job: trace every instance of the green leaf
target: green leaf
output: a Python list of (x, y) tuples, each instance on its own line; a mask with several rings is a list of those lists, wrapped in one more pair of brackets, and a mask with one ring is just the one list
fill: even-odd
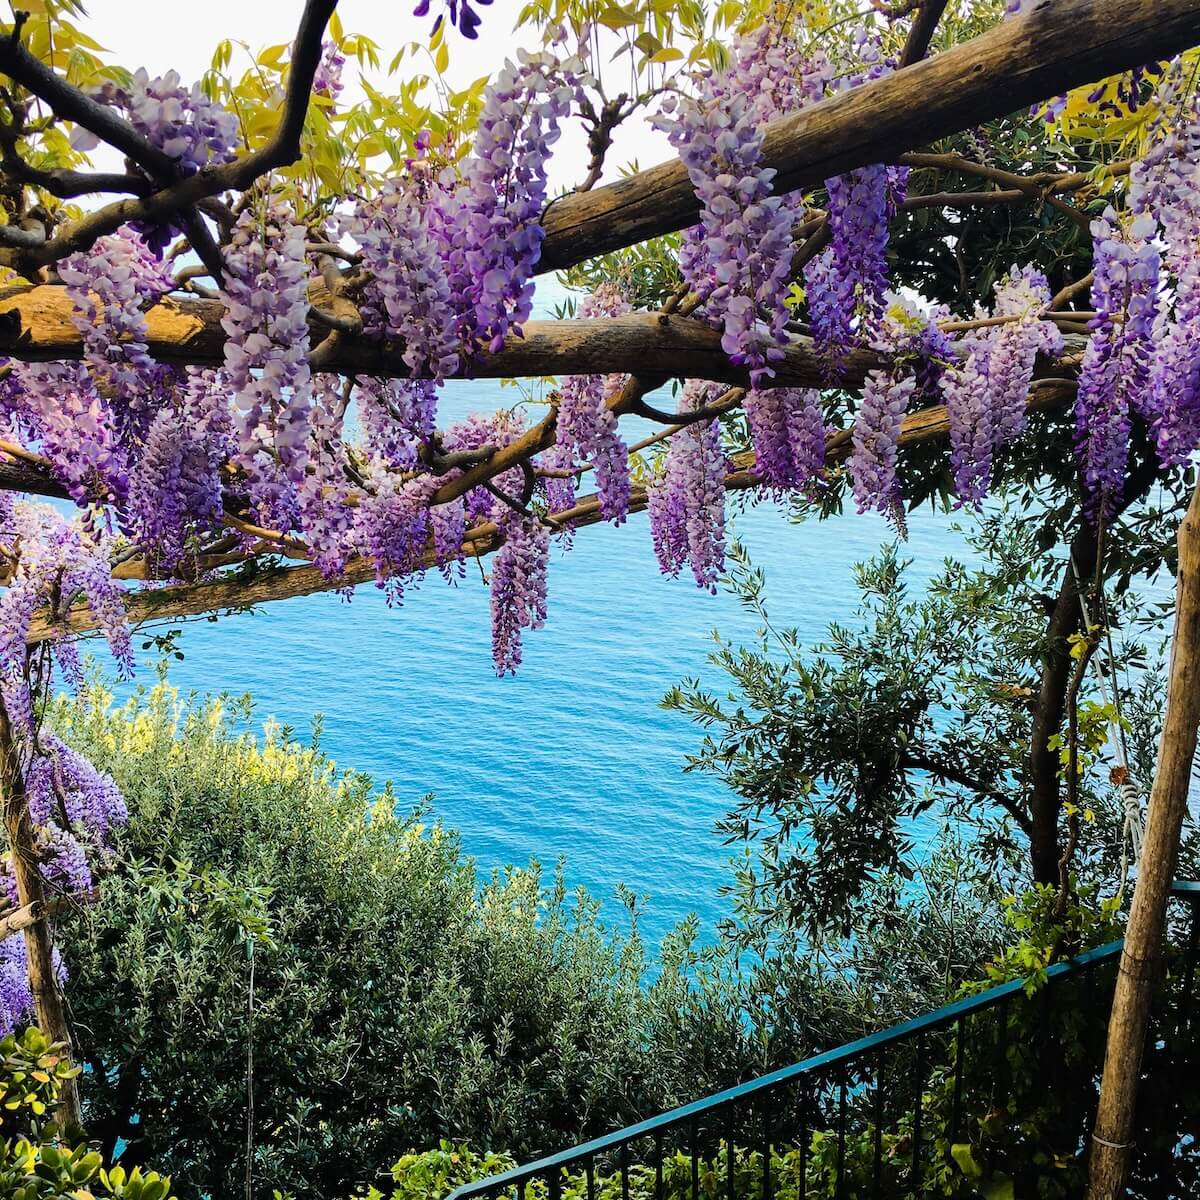
[(997, 1175), (979, 1184), (979, 1189), (985, 1200), (1014, 1200), (1014, 1186), (1012, 1178), (1002, 1175)]
[(970, 1179), (978, 1179), (983, 1172), (974, 1158), (972, 1148), (969, 1143), (956, 1143), (951, 1146), (951, 1156), (965, 1176)]

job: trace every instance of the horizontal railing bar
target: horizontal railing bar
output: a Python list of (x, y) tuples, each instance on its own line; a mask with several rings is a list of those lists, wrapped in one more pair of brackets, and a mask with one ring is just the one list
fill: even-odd
[[(836, 1064), (840, 1064), (905, 1039), (917, 1033), (931, 1031), (971, 1013), (985, 1010), (1024, 990), (1027, 979), (1014, 979), (871, 1035), (818, 1054), (745, 1083), (683, 1105), (643, 1121), (485, 1179), (463, 1185), (450, 1194), (447, 1200), (463, 1200), (484, 1195), (622, 1146), (649, 1134), (658, 1134), (690, 1120)], [(1046, 982), (1087, 970), (1118, 956), (1125, 942), (1121, 938), (1045, 968)], [(1170, 894), (1189, 900), (1200, 899), (1200, 881), (1174, 881)]]

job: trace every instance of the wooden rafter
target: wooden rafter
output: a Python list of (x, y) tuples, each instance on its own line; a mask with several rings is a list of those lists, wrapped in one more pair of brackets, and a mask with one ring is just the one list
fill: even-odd
[[(1005, 21), (985, 33), (895, 73), (771, 123), (764, 134), (763, 162), (779, 171), (774, 185), (779, 192), (819, 186), (824, 180), (851, 169), (896, 158), (900, 154), (1131, 67), (1172, 56), (1200, 42), (1200, 6), (1193, 0), (1042, 0), (1021, 18)], [(547, 235), (539, 271), (561, 269), (598, 255), (694, 224), (700, 209), (683, 165), (673, 160), (604, 187), (554, 200), (542, 219)]]

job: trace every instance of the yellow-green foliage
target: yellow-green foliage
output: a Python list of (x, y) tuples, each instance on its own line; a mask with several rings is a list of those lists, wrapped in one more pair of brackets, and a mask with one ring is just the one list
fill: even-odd
[(170, 1179), (152, 1171), (115, 1165), (105, 1168), (103, 1156), (86, 1143), (64, 1144), (57, 1136), (52, 1118), (63, 1083), (81, 1073), (68, 1061), (64, 1046), (50, 1043), (37, 1028), (28, 1028), (19, 1037), (11, 1035), (0, 1041), (0, 1195), (7, 1200), (174, 1200)]

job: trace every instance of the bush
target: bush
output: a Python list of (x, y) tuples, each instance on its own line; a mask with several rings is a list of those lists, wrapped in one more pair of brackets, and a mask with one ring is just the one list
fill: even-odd
[(83, 1086), (85, 1120), (105, 1156), (169, 1168), (182, 1198), (236, 1194), (242, 1184), (247, 1115), (253, 1091), (253, 1165), (258, 1187), (307, 1196), (340, 1196), (378, 1184), (405, 1151), (451, 1141), (533, 1158), (772, 1069), (940, 1004), (995, 951), (1001, 938), (987, 899), (977, 904), (947, 841), (919, 871), (920, 888), (881, 878), (870, 921), (819, 949), (786, 930), (751, 956), (720, 944), (697, 947), (695, 922), (684, 923), (652, 960), (636, 935), (620, 937), (602, 923), (594, 900), (543, 880), (536, 865), (480, 879), (453, 834), (431, 820), (427, 806), (398, 813), (396, 797), (358, 774), (338, 775), (319, 751), (271, 727), (261, 741), (248, 733), (249, 703), (183, 702), (164, 683), (118, 709), (99, 686), (54, 706), (57, 730), (118, 780), (132, 811), (98, 904), (61, 922), (58, 931), (72, 975), (69, 997), (89, 1071)]
[[(900, 1200), (1013, 1200), (1016, 1196), (1062, 1200), (1081, 1195), (1086, 1185), (1086, 1151), (1105, 1046), (1113, 960), (1102, 977), (1087, 972), (1047, 986), (1046, 969), (1063, 943), (1089, 949), (1118, 935), (1113, 901), (1090, 907), (1091, 893), (1059, 915), (1053, 888), (1035, 889), (1009, 905), (1008, 920), (1019, 937), (986, 965), (986, 980), (961, 987), (963, 996), (1015, 979), (1026, 985), (1008, 1003), (924, 1034), (919, 1135), (911, 1086), (916, 1066), (913, 1041), (898, 1042), (887, 1054), (883, 1119), (877, 1136), (877, 1087), (883, 1058), (875, 1051), (844, 1067), (774, 1091), (760, 1107), (727, 1109), (665, 1133), (660, 1185), (649, 1135), (630, 1143), (627, 1172), (620, 1171), (621, 1151), (602, 1152), (591, 1159), (592, 1183), (579, 1165), (561, 1172), (554, 1192), (543, 1175), (526, 1183), (527, 1200), (722, 1200), (730, 1194), (750, 1200), (825, 1200), (880, 1194)], [(1177, 946), (1166, 956), (1169, 979), (1160, 992), (1143, 1070), (1136, 1139), (1139, 1151), (1128, 1188), (1131, 1198), (1196, 1194), (1200, 1162), (1191, 1150), (1200, 1114), (1195, 1041), (1190, 1028), (1190, 964)], [(434, 1150), (405, 1155), (393, 1166), (391, 1190), (370, 1189), (366, 1200), (445, 1200), (456, 1187), (510, 1169), (514, 1159), (444, 1142)], [(768, 1171), (760, 1147), (764, 1121), (773, 1127)], [(919, 1178), (911, 1164), (920, 1138)]]
[(427, 808), (397, 814), (395, 797), (356, 775), (338, 776), (319, 752), (270, 727), (261, 743), (245, 731), (250, 709), (227, 701), (187, 704), (163, 684), (118, 709), (99, 687), (58, 703), (52, 716), (60, 732), (118, 780), (132, 813), (100, 902), (63, 923), (59, 931), (72, 975), (69, 997), (90, 1071), (84, 1090), (86, 1123), (108, 1154), (125, 1142), (130, 1160), (167, 1164), (185, 1196), (234, 1194), (243, 1168), (227, 1152), (245, 1141), (252, 1034), (255, 1176), (263, 1184), (308, 1195), (336, 1195), (377, 1178), (405, 1149), (451, 1137), (535, 1155), (761, 1070), (771, 1057), (742, 1011), (729, 972), (708, 973), (686, 930), (674, 937), (646, 985), (649, 965), (638, 937), (617, 937), (601, 923), (593, 900), (544, 883), (536, 865), (480, 880), (454, 834), (429, 821)]

